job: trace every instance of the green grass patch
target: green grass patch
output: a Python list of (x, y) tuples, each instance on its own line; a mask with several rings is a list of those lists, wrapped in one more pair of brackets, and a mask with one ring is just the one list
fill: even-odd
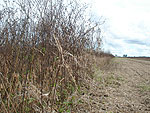
[(150, 93), (150, 84), (143, 84), (145, 85), (140, 85), (139, 87), (142, 92), (149, 91)]

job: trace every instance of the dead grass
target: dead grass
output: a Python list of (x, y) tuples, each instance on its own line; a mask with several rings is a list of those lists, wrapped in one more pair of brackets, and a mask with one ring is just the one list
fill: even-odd
[[(22, 1), (18, 0), (18, 1), (11, 2), (5, 1), (5, 4), (0, 12), (0, 81), (0, 106), (1, 112), (10, 113), (24, 113), (31, 112), (41, 113), (48, 112), (46, 113), (59, 112), (68, 112), (75, 111), (76, 106), (80, 103), (82, 103), (82, 100), (78, 99), (78, 92), (80, 92), (80, 87), (84, 88), (88, 90), (92, 88), (91, 85), (86, 85), (93, 80), (88, 76), (93, 74), (94, 70), (92, 68), (94, 63), (97, 59), (93, 60), (93, 56), (99, 57), (103, 55), (108, 56), (104, 53), (100, 54), (93, 49), (95, 44), (101, 46), (98, 38), (96, 43), (92, 40), (99, 34), (99, 27), (100, 23), (96, 22), (94, 23), (92, 22), (84, 16), (85, 10), (85, 6), (81, 6), (77, 1), (71, 1), (67, 4), (62, 0), (55, 1), (43, 0), (36, 1), (32, 0)], [(106, 58), (99, 60), (99, 65), (107, 64), (110, 58), (106, 57)], [(82, 84), (86, 81), (85, 85)]]

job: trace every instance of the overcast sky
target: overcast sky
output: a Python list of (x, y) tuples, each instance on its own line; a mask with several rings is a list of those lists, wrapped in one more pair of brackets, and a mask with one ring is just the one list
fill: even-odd
[[(120, 56), (124, 55), (122, 54), (126, 54), (129, 56), (150, 56), (150, 0), (82, 0), (92, 5), (92, 12), (97, 16), (95, 17), (99, 17), (103, 16), (106, 20), (105, 24), (102, 25), (103, 37), (104, 35), (103, 42), (103, 48), (105, 51), (109, 51), (115, 55), (116, 54)], [(0, 0), (1, 4), (3, 0)]]
[(93, 12), (98, 16), (102, 16), (107, 19), (106, 20), (105, 24), (103, 25), (102, 29), (104, 32), (104, 36), (103, 40), (104, 46), (103, 45), (104, 50), (108, 50), (115, 55), (116, 54), (121, 56), (124, 54), (128, 54), (128, 56), (150, 56), (150, 0), (90, 0), (90, 4), (91, 2), (93, 6), (92, 8)]

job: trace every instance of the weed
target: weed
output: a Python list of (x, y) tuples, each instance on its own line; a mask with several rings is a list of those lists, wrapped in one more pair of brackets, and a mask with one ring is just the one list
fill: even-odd
[(139, 87), (142, 92), (149, 91), (150, 91), (150, 84), (146, 84), (144, 85), (140, 85)]
[[(17, 113), (18, 112), (22, 113), (27, 112), (50, 112), (57, 111), (57, 106), (60, 106), (58, 112), (71, 111), (72, 102), (76, 99), (72, 97), (71, 102), (67, 103), (64, 103), (69, 96), (76, 92), (81, 81), (88, 75), (92, 75), (93, 73), (92, 69), (93, 59), (90, 58), (92, 54), (99, 56), (113, 56), (110, 54), (106, 54), (102, 52), (98, 51), (99, 47), (95, 52), (95, 45), (100, 45), (101, 40), (99, 35), (101, 31), (100, 32), (100, 27), (101, 23), (95, 22), (90, 18), (85, 15), (86, 7), (75, 0), (70, 0), (68, 4), (63, 0), (22, 0), (18, 0), (16, 1), (5, 1), (3, 7), (0, 11), (0, 73), (1, 96), (1, 100), (3, 104), (0, 108), (3, 112)], [(64, 109), (64, 105), (67, 105), (68, 107)], [(97, 36), (97, 41), (95, 42), (94, 40)]]

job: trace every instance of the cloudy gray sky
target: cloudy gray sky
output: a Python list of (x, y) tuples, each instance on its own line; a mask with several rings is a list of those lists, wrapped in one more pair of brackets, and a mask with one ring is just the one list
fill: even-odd
[(108, 50), (115, 55), (116, 54), (122, 56), (123, 54), (127, 54), (130, 56), (150, 56), (150, 0), (88, 0), (90, 4), (91, 2), (92, 4), (92, 11), (98, 16), (102, 16), (107, 19), (105, 23), (102, 27), (104, 37), (103, 39), (104, 47), (103, 45), (104, 50), (108, 51)]
[[(99, 17), (103, 16), (106, 20), (105, 24), (102, 25), (103, 37), (103, 48), (105, 51), (109, 51), (115, 55), (116, 54), (120, 56), (124, 54), (128, 54), (128, 56), (150, 56), (150, 0), (81, 0), (83, 1), (91, 4), (92, 6), (91, 11), (97, 16), (95, 17)], [(3, 0), (0, 0), (1, 4)]]

